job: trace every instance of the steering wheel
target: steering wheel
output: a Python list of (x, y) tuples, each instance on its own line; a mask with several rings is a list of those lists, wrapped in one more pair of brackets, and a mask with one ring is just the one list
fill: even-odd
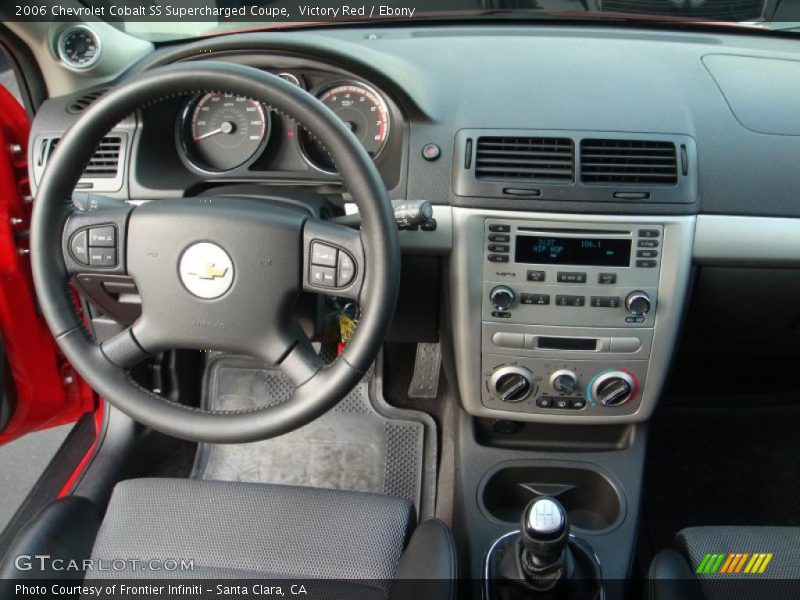
[[(48, 164), (35, 201), (31, 232), (31, 253), (34, 282), (43, 313), (55, 339), (72, 365), (98, 393), (133, 419), (169, 435), (195, 441), (239, 443), (265, 439), (296, 429), (324, 413), (351, 390), (375, 360), (394, 312), (399, 285), (400, 249), (387, 191), (371, 159), (344, 123), (314, 97), (276, 76), (247, 66), (206, 61), (161, 67), (129, 79), (92, 104), (61, 139)], [(119, 122), (142, 107), (173, 97), (221, 91), (252, 98), (300, 124), (325, 146), (362, 216), (361, 232), (311, 217), (307, 212), (246, 198), (203, 196), (77, 209), (72, 201), (73, 190), (102, 138)], [(185, 406), (157, 395), (135, 383), (129, 370), (154, 353), (174, 348), (218, 350), (250, 355), (280, 369), (296, 387), (292, 398), (282, 404), (241, 411), (221, 412)], [(142, 301), (142, 314), (130, 327), (100, 344), (89, 338), (67, 291), (70, 278), (82, 274), (132, 276)], [(294, 304), (302, 290), (357, 300), (363, 310), (359, 325), (343, 353), (329, 365), (324, 365), (293, 315)]]

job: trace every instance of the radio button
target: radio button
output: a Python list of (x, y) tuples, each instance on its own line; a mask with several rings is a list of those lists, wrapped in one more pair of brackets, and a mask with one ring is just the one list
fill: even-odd
[(509, 252), (509, 246), (500, 244), (490, 244), (487, 249), (491, 252), (501, 253), (505, 253)]
[(522, 349), (524, 346), (524, 334), (511, 333), (505, 332), (495, 332), (492, 337), (492, 342), (496, 347), (503, 348)]
[(657, 248), (659, 245), (659, 241), (652, 239), (639, 239), (637, 245), (640, 248)]
[(490, 232), (505, 233), (510, 233), (510, 225), (502, 224), (489, 224), (488, 228)]
[(636, 260), (635, 266), (641, 268), (653, 268), (657, 266), (657, 261), (655, 260)]
[(655, 238), (659, 237), (660, 233), (659, 229), (639, 229), (638, 232), (638, 236), (644, 238)]
[(557, 272), (557, 282), (562, 283), (586, 283), (587, 277), (586, 272)]
[(527, 305), (550, 305), (550, 294), (530, 293), (523, 293), (520, 297), (520, 303)]
[(590, 301), (592, 307), (613, 308), (617, 308), (621, 305), (621, 301), (620, 297), (610, 296), (592, 296)]
[(599, 273), (598, 278), (598, 283), (605, 285), (611, 285), (616, 284), (617, 280), (617, 273)]
[(487, 239), (491, 242), (504, 243), (508, 243), (510, 240), (510, 236), (506, 234), (490, 234)]
[(654, 258), (658, 256), (658, 250), (638, 250), (635, 255), (639, 258)]
[(585, 305), (585, 296), (567, 295), (556, 295), (556, 306), (581, 307)]
[(509, 262), (509, 256), (500, 254), (489, 254), (487, 258), (490, 262), (501, 263), (505, 263)]
[(544, 282), (546, 277), (546, 272), (538, 270), (527, 270), (527, 281), (534, 282)]

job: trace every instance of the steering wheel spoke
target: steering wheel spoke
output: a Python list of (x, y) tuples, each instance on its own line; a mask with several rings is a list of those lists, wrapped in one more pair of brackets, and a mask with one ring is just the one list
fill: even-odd
[(364, 281), (365, 264), (363, 243), (359, 232), (348, 227), (321, 220), (311, 220), (306, 222), (303, 234), (303, 290), (355, 300), (359, 300)]
[(151, 353), (143, 349), (137, 340), (131, 327), (129, 327), (100, 344), (100, 349), (108, 360), (119, 367), (127, 369), (131, 368), (142, 362), (151, 356)]
[(300, 337), (297, 342), (280, 362), (278, 366), (281, 371), (292, 383), (296, 388), (307, 382), (323, 368), (324, 364), (322, 359), (314, 350), (309, 340), (304, 337)]
[(132, 207), (120, 202), (118, 207), (106, 207), (89, 210), (73, 210), (69, 215), (63, 231), (62, 248), (65, 264), (70, 275), (86, 273), (116, 275), (125, 275), (127, 271), (126, 257), (127, 223)]

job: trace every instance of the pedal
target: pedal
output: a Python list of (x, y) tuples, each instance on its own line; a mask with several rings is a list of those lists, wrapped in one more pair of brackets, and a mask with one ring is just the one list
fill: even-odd
[(411, 398), (426, 399), (432, 399), (437, 396), (439, 377), (441, 366), (441, 351), (439, 343), (419, 343), (417, 346), (413, 377), (409, 386), (408, 395)]

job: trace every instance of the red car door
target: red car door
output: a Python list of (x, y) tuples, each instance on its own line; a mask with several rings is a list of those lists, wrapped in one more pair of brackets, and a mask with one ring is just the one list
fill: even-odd
[(0, 355), (0, 445), (28, 433), (73, 421), (96, 406), (92, 391), (76, 374), (60, 353), (37, 307), (28, 254), (28, 233), (31, 211), (31, 198), (28, 184), (27, 151), (29, 120), (27, 113), (11, 93), (0, 84)]

